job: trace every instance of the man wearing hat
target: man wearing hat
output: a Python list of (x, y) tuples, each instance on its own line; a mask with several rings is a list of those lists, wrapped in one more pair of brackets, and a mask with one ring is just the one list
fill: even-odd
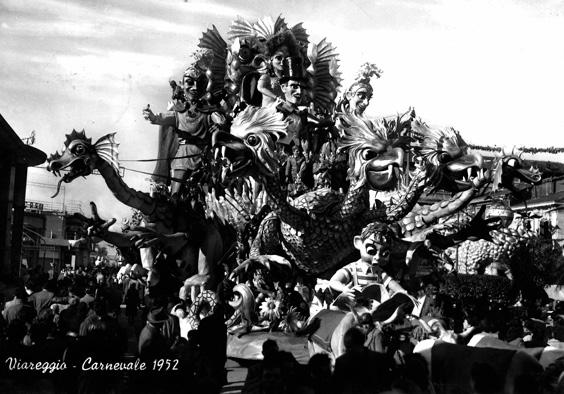
[(280, 104), (277, 105), (277, 109), (285, 115), (286, 122), (288, 123), (287, 129), (288, 133), (287, 137), (279, 141), (280, 143), (290, 145), (292, 141), (299, 146), (299, 141), (302, 137), (307, 121), (307, 109), (300, 109), (299, 107), (302, 102), (306, 87), (306, 81), (305, 72), (302, 59), (299, 57), (286, 57), (283, 61), (283, 69), (282, 76), (279, 81), (282, 92), (284, 96), (284, 100), (279, 100)]
[(145, 326), (140, 333), (138, 344), (138, 349), (140, 358), (145, 359), (154, 359), (166, 357), (168, 348), (166, 339), (161, 332), (164, 323), (168, 321), (168, 316), (164, 307), (153, 307), (147, 315), (147, 321)]
[[(284, 114), (286, 119), (288, 136), (278, 142), (289, 145), (293, 142), (296, 145), (300, 146), (304, 153), (307, 161), (311, 162), (313, 152), (317, 152), (317, 143), (312, 132), (313, 129), (325, 128), (332, 125), (332, 121), (319, 119), (313, 114), (308, 111), (309, 100), (304, 97), (310, 96), (308, 90), (311, 88), (309, 84), (310, 77), (306, 72), (303, 59), (298, 56), (290, 56), (283, 59), (283, 72), (280, 81), (280, 87), (284, 95), (284, 100), (277, 105), (277, 109)], [(311, 185), (308, 187), (313, 187), (313, 179), (311, 179)]]

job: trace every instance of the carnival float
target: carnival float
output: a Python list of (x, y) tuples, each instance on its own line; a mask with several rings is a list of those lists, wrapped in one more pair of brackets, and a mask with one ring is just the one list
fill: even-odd
[(191, 323), (195, 329), (201, 317), (221, 304), (229, 334), (228, 356), (253, 359), (260, 354), (260, 346), (266, 337), (286, 338), (289, 343), (307, 337), (311, 351), (327, 351), (338, 357), (346, 329), (367, 319), (392, 331), (406, 329), (399, 322), (429, 316), (454, 319), (464, 302), (467, 308), (534, 302), (543, 284), (558, 283), (563, 264), (561, 248), (549, 238), (527, 229), (526, 219), (513, 223), (485, 215), (485, 204), (475, 205), (473, 201), (489, 201), (503, 189), (505, 198), (526, 199), (526, 190), (542, 181), (543, 172), (529, 166), (518, 151), (498, 151), (491, 161), (482, 157), (483, 147), (472, 147), (453, 127), (437, 128), (426, 123), (413, 108), (403, 109), (394, 117), (370, 118), (365, 112), (373, 93), (372, 81), (384, 73), (372, 63), (363, 64), (351, 86), (342, 86), (337, 49), (327, 40), (312, 43), (302, 23), (290, 27), (284, 18), (265, 17), (254, 21), (237, 18), (223, 37), (215, 26), (204, 31), (180, 82), (171, 81), (171, 98), (165, 112), (152, 112), (164, 102), (141, 109), (139, 115), (160, 129), (158, 155), (149, 193), (131, 189), (120, 176), (116, 133), (104, 135), (94, 142), (85, 130), (67, 133), (64, 152), (51, 155), (48, 169), (61, 177), (58, 185), (98, 171), (116, 198), (135, 212), (121, 233), (108, 230), (115, 221), (100, 218), (93, 203), (92, 218), (82, 216), (86, 236), (107, 241), (144, 265), (149, 293), (158, 296), (177, 295), (191, 301)]

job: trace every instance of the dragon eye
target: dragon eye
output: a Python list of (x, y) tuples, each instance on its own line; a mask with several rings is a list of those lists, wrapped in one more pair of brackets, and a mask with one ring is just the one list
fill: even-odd
[(517, 160), (513, 158), (512, 158), (508, 160), (506, 164), (512, 167), (516, 167), (517, 165)]
[(438, 155), (438, 159), (439, 163), (445, 163), (449, 161), (450, 161), (451, 157), (448, 153), (444, 152), (443, 152)]
[(370, 160), (376, 157), (377, 155), (377, 153), (372, 150), (368, 149), (366, 149), (361, 152), (361, 158), (364, 160)]
[(250, 61), (251, 53), (250, 49), (245, 47), (242, 47), (240, 50), (238, 55), (241, 62), (243, 63), (247, 63)]
[(86, 150), (84, 146), (82, 145), (77, 145), (74, 150), (76, 154), (77, 154), (81, 155), (85, 153)]
[(258, 145), (260, 141), (259, 138), (254, 135), (250, 135), (246, 138), (246, 142), (251, 146), (255, 146)]

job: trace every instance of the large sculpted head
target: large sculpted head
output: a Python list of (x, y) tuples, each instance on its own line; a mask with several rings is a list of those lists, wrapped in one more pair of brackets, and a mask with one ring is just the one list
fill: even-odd
[(412, 132), (418, 137), (423, 139), (418, 151), (429, 174), (432, 178), (435, 188), (454, 193), (467, 190), (478, 185), (485, 179), (484, 170), (484, 161), (482, 155), (477, 152), (472, 152), (458, 131), (452, 128), (440, 129), (430, 127), (419, 119), (412, 123)]
[(518, 195), (523, 191), (533, 185), (539, 184), (542, 179), (542, 175), (540, 171), (532, 167), (528, 168), (526, 167), (522, 158), (522, 152), (513, 149), (508, 151), (504, 149), (501, 153), (494, 161), (492, 170), (493, 172), (493, 184), (492, 186), (494, 190), (503, 187)]
[(205, 72), (195, 66), (189, 66), (185, 71), (183, 75), (182, 83), (182, 87), (184, 92), (185, 99), (189, 102), (193, 102), (205, 95), (206, 91), (206, 86), (208, 82)]
[(49, 157), (48, 170), (59, 176), (61, 171), (66, 171), (58, 183), (57, 191), (53, 197), (55, 197), (58, 193), (62, 182), (69, 183), (78, 177), (90, 175), (96, 166), (99, 160), (104, 160), (113, 167), (116, 172), (119, 172), (119, 165), (117, 157), (118, 144), (115, 142), (114, 133), (106, 135), (99, 139), (96, 143), (92, 144), (91, 139), (86, 137), (84, 130), (80, 132), (73, 130), (70, 134), (66, 134), (65, 147), (61, 155), (57, 152)]
[(358, 72), (355, 80), (345, 92), (343, 99), (339, 105), (339, 111), (359, 116), (363, 115), (371, 100), (373, 95), (373, 89), (370, 83), (372, 77), (380, 78), (382, 72), (376, 65), (368, 63), (364, 63)]
[(400, 141), (390, 135), (383, 122), (368, 122), (361, 118), (352, 114), (341, 116), (340, 122), (344, 127), (344, 135), (341, 147), (349, 150), (349, 177), (356, 188), (366, 184), (373, 190), (389, 190), (396, 187), (404, 166), (404, 149), (399, 145)]
[(249, 106), (234, 119), (231, 128), (231, 133), (219, 132), (215, 133), (213, 139), (213, 145), (221, 155), (224, 170), (222, 176), (227, 177), (253, 176), (258, 178), (263, 177), (272, 178), (278, 173), (278, 163), (276, 151), (276, 141), (286, 136), (286, 124), (283, 120), (283, 115), (272, 108), (263, 108)]

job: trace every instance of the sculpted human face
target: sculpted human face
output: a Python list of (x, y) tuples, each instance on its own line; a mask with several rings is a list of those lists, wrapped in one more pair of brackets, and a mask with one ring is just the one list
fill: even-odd
[(350, 107), (351, 111), (358, 115), (362, 115), (366, 109), (372, 97), (372, 93), (370, 89), (365, 86), (361, 85), (355, 87), (350, 91), (346, 94), (350, 103)]
[(295, 105), (299, 105), (301, 101), (302, 97), (302, 93), (304, 86), (298, 81), (293, 80), (289, 80), (289, 81), (281, 85), (281, 88), (285, 96), (285, 100), (289, 103)]
[(183, 81), (184, 89), (185, 96), (188, 101), (192, 101), (196, 99), (197, 99), (198, 93), (198, 87), (197, 80), (189, 76), (185, 76)]
[(360, 236), (356, 236), (354, 240), (355, 248), (359, 249), (362, 261), (373, 265), (384, 266), (388, 264), (390, 260), (390, 243), (384, 240), (378, 239), (377, 241), (376, 233), (364, 240), (362, 240)]
[(278, 48), (275, 53), (271, 56), (271, 62), (272, 66), (275, 71), (280, 72), (283, 70), (283, 59), (289, 56), (288, 50), (286, 46), (281, 46), (283, 47)]

